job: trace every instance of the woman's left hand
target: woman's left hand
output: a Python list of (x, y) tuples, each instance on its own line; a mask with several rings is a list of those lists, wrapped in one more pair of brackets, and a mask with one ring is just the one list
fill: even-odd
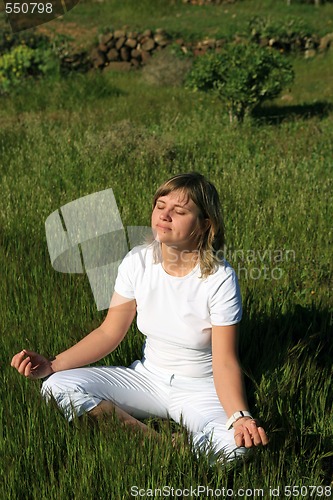
[(267, 445), (269, 441), (265, 431), (258, 423), (255, 419), (245, 417), (236, 421), (233, 425), (235, 442), (237, 446), (249, 448), (253, 446)]

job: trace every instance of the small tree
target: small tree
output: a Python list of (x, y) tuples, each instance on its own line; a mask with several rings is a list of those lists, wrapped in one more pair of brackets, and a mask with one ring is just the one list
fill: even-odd
[(229, 114), (230, 122), (237, 121), (242, 122), (246, 114), (248, 114), (265, 100), (277, 97), (283, 88), (293, 81), (294, 75), (292, 67), (287, 58), (275, 50), (261, 47), (255, 44), (235, 44), (227, 46), (221, 53), (208, 53), (203, 56), (196, 58), (187, 79), (187, 87), (195, 90), (214, 91), (225, 105)]

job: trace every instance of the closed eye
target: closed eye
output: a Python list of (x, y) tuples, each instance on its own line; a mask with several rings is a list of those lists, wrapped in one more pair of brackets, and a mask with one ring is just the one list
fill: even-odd
[[(176, 210), (175, 213), (179, 215), (184, 215), (187, 213), (183, 211)], [(164, 209), (164, 204), (163, 206), (159, 205), (156, 205), (156, 207), (159, 211), (160, 210)]]
[[(183, 207), (179, 206), (180, 205), (176, 205), (170, 210), (173, 211), (178, 215), (185, 215), (190, 211), (187, 209), (183, 210)], [(158, 200), (156, 203), (155, 208), (158, 210), (163, 210), (165, 207), (166, 206), (164, 202), (161, 201), (163, 200)]]

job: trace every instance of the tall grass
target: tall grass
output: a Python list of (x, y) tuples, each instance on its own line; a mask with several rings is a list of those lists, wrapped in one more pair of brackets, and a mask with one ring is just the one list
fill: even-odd
[[(0, 201), (0, 269), (1, 381), (0, 498), (32, 498), (64, 499), (131, 498), (132, 485), (144, 489), (170, 487), (182, 489), (204, 485), (210, 488), (249, 489), (243, 498), (261, 497), (270, 498), (270, 488), (280, 488), (280, 499), (285, 485), (328, 486), (332, 480), (332, 255), (332, 130), (331, 55), (311, 61), (295, 61), (297, 80), (290, 92), (293, 101), (278, 100), (268, 104), (264, 112), (240, 127), (231, 127), (216, 101), (208, 95), (196, 96), (180, 88), (154, 88), (146, 84), (139, 73), (84, 76), (22, 87), (14, 97), (0, 97), (1, 196)], [(124, 225), (149, 225), (151, 199), (157, 185), (175, 172), (197, 170), (211, 178), (221, 194), (227, 234), (227, 256), (239, 275), (244, 303), (240, 348), (252, 412), (264, 421), (271, 441), (267, 449), (257, 449), (250, 460), (233, 467), (209, 466), (205, 457), (195, 457), (185, 444), (174, 450), (171, 444), (172, 425), (167, 422), (150, 422), (162, 435), (160, 443), (123, 428), (114, 420), (92, 429), (86, 420), (69, 425), (52, 405), (46, 405), (39, 396), (39, 384), (24, 379), (8, 366), (12, 355), (24, 346), (51, 355), (67, 348), (100, 323), (104, 315), (96, 310), (86, 276), (58, 274), (50, 265), (44, 230), (44, 219), (61, 205), (80, 197), (112, 186)], [(121, 346), (100, 363), (127, 364), (140, 355), (142, 340), (134, 324)], [(311, 87), (319, 71), (322, 78)]]

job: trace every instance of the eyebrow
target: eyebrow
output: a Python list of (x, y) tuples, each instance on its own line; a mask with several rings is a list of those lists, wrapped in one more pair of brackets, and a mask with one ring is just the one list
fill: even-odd
[[(174, 207), (178, 207), (189, 211), (191, 210), (188, 208), (186, 208), (186, 206), (178, 204), (175, 204)], [(156, 203), (161, 203), (166, 204), (166, 202), (164, 200), (158, 199), (157, 198)]]

